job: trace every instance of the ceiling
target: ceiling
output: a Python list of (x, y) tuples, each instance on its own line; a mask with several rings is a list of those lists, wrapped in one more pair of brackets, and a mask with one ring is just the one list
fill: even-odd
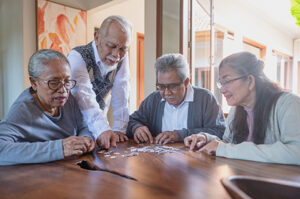
[(253, 14), (258, 16), (265, 20), (277, 28), (289, 35), (290, 35), (294, 38), (300, 38), (300, 27), (296, 25), (296, 19), (292, 16), (290, 12), (291, 4), (290, 0), (236, 0), (246, 8), (244, 9), (250, 9)]
[(61, 4), (70, 6), (76, 8), (78, 8), (84, 10), (89, 10), (102, 5), (109, 2), (114, 1), (112, 0), (52, 0), (50, 1), (56, 2)]

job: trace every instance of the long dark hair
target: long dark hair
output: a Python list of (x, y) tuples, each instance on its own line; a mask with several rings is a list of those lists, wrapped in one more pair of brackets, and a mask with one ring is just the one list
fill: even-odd
[[(247, 52), (239, 52), (231, 55), (223, 59), (218, 68), (222, 68), (223, 66), (227, 66), (231, 68), (238, 74), (242, 76), (253, 75), (255, 79), (256, 102), (253, 111), (254, 111), (253, 142), (256, 144), (263, 144), (265, 139), (266, 134), (266, 130), (269, 124), (270, 117), (271, 111), (274, 107), (278, 99), (284, 92), (278, 85), (267, 78), (263, 71), (264, 64), (261, 60), (257, 59), (255, 55), (251, 53)], [(233, 143), (237, 144), (242, 142), (246, 140), (249, 133), (247, 121), (247, 113), (242, 106), (237, 106), (235, 112), (234, 118), (232, 122), (229, 127), (233, 133)]]

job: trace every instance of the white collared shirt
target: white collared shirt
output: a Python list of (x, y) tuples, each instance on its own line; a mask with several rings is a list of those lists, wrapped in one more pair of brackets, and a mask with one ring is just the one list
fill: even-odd
[(171, 105), (166, 101), (162, 118), (162, 132), (167, 131), (171, 131), (178, 130), (187, 129), (187, 122), (188, 114), (189, 102), (192, 102), (194, 98), (194, 91), (190, 83), (187, 87), (186, 95), (184, 101), (177, 107)]
[[(101, 110), (96, 100), (96, 95), (93, 89), (89, 76), (86, 65), (81, 55), (77, 51), (73, 50), (68, 54), (68, 59), (71, 66), (71, 77), (77, 81), (76, 87), (71, 90), (79, 105), (81, 111), (90, 131), (91, 131), (96, 138), (103, 132), (111, 129), (107, 120), (106, 110), (108, 109), (110, 101), (105, 105), (107, 106), (104, 111)], [(115, 131), (120, 131), (124, 133), (126, 132), (127, 125), (129, 118), (128, 102), (129, 92), (129, 79), (130, 75), (128, 59), (128, 53), (126, 55), (119, 70), (116, 75), (112, 89), (111, 95), (112, 99), (112, 106), (113, 110), (114, 124), (112, 130)], [(95, 41), (93, 41), (92, 44), (96, 63), (101, 71), (103, 76), (114, 69), (118, 66), (110, 67), (104, 67), (98, 53)]]

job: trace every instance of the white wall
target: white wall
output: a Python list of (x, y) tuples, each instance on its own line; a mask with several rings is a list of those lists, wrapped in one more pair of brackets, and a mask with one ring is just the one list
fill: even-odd
[(31, 41), (32, 35), (35, 35), (35, 29), (30, 25), (35, 23), (35, 0), (1, 0), (0, 3), (1, 8), (0, 17), (0, 28), (1, 32), (0, 37), (0, 42), (1, 46), (0, 51), (0, 76), (1, 74), (0, 83), (0, 118), (3, 118), (8, 111), (11, 105), (27, 85), (27, 80), (24, 81), (24, 73), (27, 69), (24, 67), (28, 58), (28, 54), (32, 54), (32, 49), (35, 48), (35, 41)]
[[(266, 51), (265, 70), (266, 75), (272, 80), (276, 80), (276, 57), (272, 55), (272, 50), (275, 50), (293, 57), (295, 54), (293, 47), (293, 42), (294, 38), (284, 30), (278, 28), (266, 18), (263, 16), (257, 15), (255, 10), (251, 10), (251, 8), (247, 7), (238, 0), (215, 0), (215, 23), (221, 25), (234, 32), (235, 36), (235, 40), (228, 43), (224, 42), (224, 57), (232, 53), (243, 50), (243, 37), (246, 37), (257, 42), (266, 46), (267, 47)], [(293, 87), (293, 91), (296, 92), (297, 86), (294, 82)], [(296, 78), (294, 75), (294, 80)]]
[(1, 46), (1, 63), (2, 75), (1, 79), (2, 83), (2, 99), (1, 99), (3, 110), (1, 117), (3, 117), (8, 110), (10, 106), (20, 93), (23, 89), (23, 83), (24, 79), (23, 74), (23, 41), (22, 34), (23, 24), (22, 17), (23, 9), (22, 11), (23, 3), (24, 2), (16, 1), (5, 0), (1, 2), (1, 14), (0, 12), (1, 36), (0, 40)]
[(144, 49), (145, 47), (144, 56), (144, 62), (145, 60), (144, 67), (144, 72), (145, 76), (144, 79), (145, 97), (147, 96), (155, 90), (156, 77), (155, 72), (154, 66), (156, 59), (156, 1), (154, 0), (146, 0), (144, 10), (145, 8), (145, 34)]
[(3, 44), (4, 32), (2, 31), (5, 27), (4, 26), (4, 17), (3, 19), (4, 11), (5, 7), (6, 9), (5, 3), (4, 1), (0, 1), (0, 119), (2, 119), (4, 114), (3, 105), (3, 68), (3, 62), (4, 64), (3, 58), (4, 60), (3, 53), (4, 53)]
[(23, 43), (24, 73), (24, 89), (28, 88), (30, 85), (29, 77), (28, 72), (28, 63), (31, 56), (36, 50), (36, 46), (37, 46), (36, 42), (37, 38), (36, 33), (36, 5), (35, 0), (23, 0)]
[(240, 1), (234, 0), (215, 0), (215, 23), (220, 24), (232, 30), (237, 33), (254, 40), (273, 49), (292, 56), (293, 52), (293, 38), (282, 30), (281, 30), (274, 26), (263, 18), (255, 14), (255, 11), (251, 10), (240, 3)]
[(137, 74), (137, 44), (136, 40), (137, 36), (137, 33), (144, 33), (144, 0), (126, 0), (120, 1), (116, 0), (99, 7), (98, 7), (87, 12), (87, 30), (88, 30), (87, 34), (88, 42), (93, 40), (94, 34), (94, 28), (99, 27), (103, 20), (107, 17), (111, 15), (120, 15), (125, 17), (131, 21), (133, 25), (132, 38), (129, 50), (129, 55), (130, 71), (131, 75), (130, 84), (131, 88), (129, 102), (130, 109), (130, 113), (136, 110), (137, 90), (136, 84), (137, 84), (136, 80)]

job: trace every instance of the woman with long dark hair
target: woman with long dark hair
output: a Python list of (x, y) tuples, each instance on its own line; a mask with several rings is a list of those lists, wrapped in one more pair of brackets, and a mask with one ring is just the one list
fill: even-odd
[(233, 106), (228, 116), (226, 129), (222, 141), (211, 135), (205, 133), (201, 133), (187, 137), (185, 140), (185, 145), (190, 147), (190, 149), (199, 148), (199, 151), (207, 152), (209, 154), (215, 155), (223, 157), (275, 163), (290, 164), (295, 164), (300, 165), (300, 98), (294, 94), (284, 91), (276, 84), (267, 78), (263, 71), (264, 63), (254, 55), (248, 52), (239, 52), (231, 55), (223, 59), (219, 66), (219, 80), (218, 85), (221, 92), (227, 100), (228, 105)]

